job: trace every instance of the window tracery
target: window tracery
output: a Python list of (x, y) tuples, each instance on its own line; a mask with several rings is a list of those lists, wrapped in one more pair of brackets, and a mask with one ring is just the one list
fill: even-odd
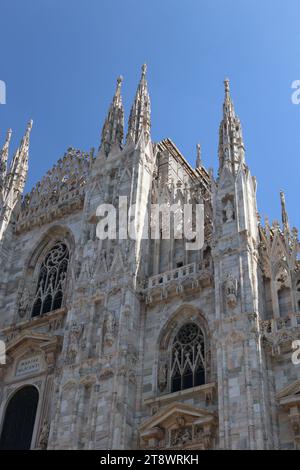
[(205, 341), (203, 332), (199, 326), (189, 321), (182, 326), (176, 335), (172, 346), (171, 359), (171, 392), (182, 390), (204, 384), (205, 380), (206, 361), (205, 360)]
[(69, 261), (69, 251), (65, 243), (59, 242), (53, 246), (46, 256), (40, 268), (35, 296), (33, 301), (33, 305), (31, 315), (33, 317), (61, 308), (62, 304)]

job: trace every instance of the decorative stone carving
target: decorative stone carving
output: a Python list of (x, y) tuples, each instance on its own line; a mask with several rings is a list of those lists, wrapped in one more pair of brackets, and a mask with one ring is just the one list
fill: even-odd
[(213, 434), (211, 424), (207, 425), (203, 424), (205, 425), (195, 425), (194, 430), (194, 439), (202, 443), (203, 449), (210, 449), (212, 445)]
[(225, 296), (227, 304), (229, 308), (233, 308), (237, 305), (238, 287), (238, 281), (233, 277), (231, 273), (227, 273), (225, 276), (224, 287)]
[(286, 287), (290, 287), (290, 285), (289, 276), (286, 268), (281, 268), (277, 274), (276, 279), (276, 283), (278, 291), (279, 290)]
[(47, 420), (44, 420), (44, 421), (40, 434), (38, 442), (38, 448), (42, 450), (46, 450), (47, 449), (48, 441), (50, 430), (50, 426)]
[[(264, 342), (265, 347), (271, 350), (272, 355), (275, 357), (280, 357), (283, 349), (289, 348), (293, 341), (299, 339), (299, 331), (295, 330), (285, 326), (280, 329), (276, 329), (272, 330), (268, 332), (265, 331), (263, 336)], [(282, 319), (278, 319), (279, 324)]]
[(105, 319), (104, 328), (104, 344), (110, 347), (112, 346), (115, 340), (116, 332), (116, 321), (114, 316), (112, 312), (107, 312)]
[(295, 444), (298, 450), (300, 447), (300, 380), (298, 379), (292, 383), (290, 383), (278, 392), (276, 397), (281, 409), (287, 413), (292, 430)]
[(25, 317), (28, 310), (30, 301), (30, 297), (29, 292), (27, 287), (25, 287), (19, 301), (18, 310), (19, 315), (22, 319), (23, 318)]
[(300, 414), (298, 409), (297, 412), (298, 413), (293, 413), (293, 411), (291, 408), (289, 418), (290, 416), (290, 420), (294, 434), (295, 438), (299, 443), (300, 441)]
[(232, 222), (234, 219), (234, 211), (233, 204), (231, 200), (232, 199), (227, 199), (227, 201), (224, 207), (225, 222), (228, 223), (228, 222)]
[(17, 232), (30, 230), (34, 226), (40, 225), (61, 217), (75, 210), (83, 207), (85, 191), (85, 187), (90, 166), (92, 155), (73, 148), (69, 148), (62, 159), (60, 159), (41, 181), (25, 196), (22, 202), (22, 207), (18, 217), (16, 228)]
[(192, 426), (189, 426), (185, 427), (181, 427), (177, 429), (171, 430), (171, 445), (174, 446), (183, 446), (188, 443), (192, 441), (193, 437), (192, 432)]
[(216, 417), (214, 413), (188, 405), (182, 403), (174, 402), (169, 405), (158, 409), (154, 413), (152, 408), (152, 416), (141, 425), (140, 432), (143, 448), (168, 448), (209, 449), (212, 445), (212, 440), (215, 434), (216, 426)]
[(69, 338), (69, 343), (67, 353), (67, 363), (71, 364), (74, 363), (79, 351), (79, 342), (80, 338), (82, 335), (84, 327), (82, 324), (78, 324), (75, 320), (73, 322), (70, 329)]
[(161, 392), (164, 391), (167, 385), (167, 380), (168, 368), (166, 363), (165, 362), (161, 362), (159, 366), (158, 373), (158, 385), (159, 389)]

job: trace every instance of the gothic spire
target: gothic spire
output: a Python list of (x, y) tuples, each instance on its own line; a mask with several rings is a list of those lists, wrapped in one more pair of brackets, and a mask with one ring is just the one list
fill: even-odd
[(142, 73), (140, 81), (138, 87), (133, 105), (131, 109), (128, 125), (128, 130), (126, 140), (130, 139), (136, 144), (142, 131), (144, 131), (145, 139), (147, 142), (150, 137), (150, 129), (151, 125), (150, 114), (150, 99), (147, 86), (146, 74), (147, 68), (146, 63), (142, 67)]
[(20, 145), (17, 150), (13, 158), (10, 168), (9, 173), (8, 190), (12, 189), (22, 194), (24, 188), (28, 170), (29, 143), (30, 139), (30, 133), (32, 128), (33, 122), (31, 119), (28, 123), (25, 134), (22, 139)]
[(230, 93), (229, 80), (224, 79), (225, 95), (223, 106), (223, 118), (220, 125), (219, 132), (219, 167), (220, 171), (225, 165), (235, 174), (241, 162), (244, 162), (244, 146), (240, 121), (236, 115)]
[(11, 138), (12, 133), (12, 129), (8, 129), (5, 142), (1, 150), (0, 151), (0, 188), (3, 187), (5, 176), (6, 178), (7, 170), (7, 164), (9, 152), (9, 146)]
[(283, 191), (280, 191), (281, 208), (282, 216), (283, 229), (289, 231), (289, 223), (288, 216), (286, 208), (285, 195)]
[(201, 151), (201, 146), (199, 142), (196, 147), (197, 151), (196, 166), (196, 168), (200, 168), (202, 166)]
[(101, 143), (99, 148), (100, 152), (102, 151), (107, 156), (111, 150), (112, 146), (116, 145), (120, 149), (122, 148), (124, 132), (124, 110), (122, 102), (121, 89), (121, 85), (123, 80), (123, 76), (119, 76), (117, 80), (117, 84), (115, 93), (106, 118), (103, 127), (101, 137)]

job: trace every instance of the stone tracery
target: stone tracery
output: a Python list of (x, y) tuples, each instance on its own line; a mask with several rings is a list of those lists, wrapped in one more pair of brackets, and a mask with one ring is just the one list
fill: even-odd
[(34, 297), (31, 315), (34, 317), (47, 312), (58, 309), (62, 306), (63, 296), (66, 283), (66, 277), (69, 261), (69, 251), (65, 243), (60, 242), (55, 244), (47, 255), (41, 266), (38, 279), (36, 292)]
[(175, 337), (172, 348), (171, 369), (171, 390), (172, 392), (204, 384), (205, 382), (205, 370), (206, 366), (205, 355), (205, 344), (203, 332), (195, 323), (189, 322), (182, 326)]

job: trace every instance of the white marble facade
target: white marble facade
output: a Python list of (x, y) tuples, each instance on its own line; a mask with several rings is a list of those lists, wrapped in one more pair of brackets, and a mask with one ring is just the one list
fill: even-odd
[[(246, 164), (241, 125), (235, 113), (229, 90), (229, 82), (225, 79), (225, 96), (219, 134), (219, 171), (216, 177), (202, 165), (200, 145), (197, 149), (197, 166), (193, 169), (170, 139), (153, 144), (150, 132), (150, 103), (144, 66), (130, 115), (127, 136), (124, 140), (124, 113), (121, 95), (121, 76), (103, 128), (99, 150), (86, 152), (71, 148), (28, 194), (22, 195), (27, 174), (31, 121), (10, 166), (7, 165), (11, 135), (9, 131), (0, 155), (0, 337), (6, 344), (6, 364), (0, 365), (0, 446), (48, 449), (261, 449), (297, 448), (300, 443), (300, 366), (292, 364), (292, 341), (300, 338), (300, 273), (298, 232), (290, 227), (283, 192), (281, 196), (282, 223), (261, 223), (256, 204), (256, 181)], [(205, 241), (202, 250), (186, 251), (184, 240), (171, 239), (99, 240), (96, 235), (97, 207), (103, 203), (118, 204), (119, 196), (126, 196), (135, 207), (135, 217), (143, 225), (150, 203), (184, 204), (189, 201), (203, 201), (205, 208)], [(32, 411), (32, 423), (25, 428), (22, 444), (10, 422), (15, 406), (19, 413)]]

